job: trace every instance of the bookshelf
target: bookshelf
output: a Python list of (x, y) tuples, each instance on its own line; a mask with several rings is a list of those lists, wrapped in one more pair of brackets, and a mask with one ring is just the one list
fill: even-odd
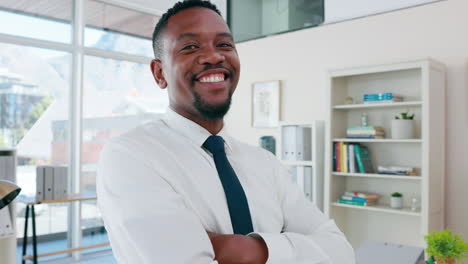
[[(311, 180), (309, 188), (311, 194), (309, 198), (312, 202), (316, 204), (319, 209), (323, 211), (324, 176), (323, 166), (324, 154), (324, 120), (316, 120), (311, 123), (293, 123), (281, 122), (279, 126), (279, 139), (276, 147), (278, 157), (283, 164), (291, 169), (295, 167), (311, 167)], [(286, 159), (283, 150), (285, 150), (284, 144), (287, 144), (285, 138), (284, 127), (292, 126), (310, 128), (310, 134), (306, 135), (310, 138), (310, 148), (311, 158), (306, 160), (294, 160)]]
[[(374, 240), (420, 247), (425, 245), (423, 236), (432, 230), (444, 228), (444, 197), (445, 149), (444, 145), (445, 131), (445, 103), (445, 66), (431, 59), (421, 59), (410, 61), (333, 70), (329, 71), (327, 95), (329, 105), (327, 117), (328, 124), (325, 135), (325, 179), (324, 212), (335, 221), (354, 247), (358, 247), (364, 240)], [(369, 149), (374, 171), (378, 165), (387, 166), (400, 166), (416, 168), (416, 176), (394, 175), (371, 173), (350, 173), (333, 171), (333, 154), (335, 141), (365, 146)], [(415, 137), (411, 139), (391, 139), (391, 121), (395, 115), (409, 110), (414, 115)], [(370, 126), (382, 126), (385, 131), (385, 139), (346, 139), (346, 130), (348, 126), (359, 126), (361, 117), (365, 112), (368, 117)], [(375, 206), (359, 206), (336, 203), (345, 191), (357, 191), (382, 195)], [(392, 92), (404, 96), (403, 102), (385, 103), (362, 103), (363, 94)], [(390, 195), (393, 191), (403, 193), (404, 209), (394, 209), (390, 207)], [(419, 209), (414, 211), (409, 208), (413, 197), (419, 200)], [(353, 104), (349, 104), (349, 97), (353, 98)]]
[[(16, 245), (16, 238), (17, 234), (16, 227), (16, 211), (15, 200), (6, 207), (1, 210), (9, 210), (9, 216), (11, 220), (12, 230), (7, 233), (0, 234), (0, 263), (15, 263)], [(0, 178), (14, 182), (16, 182), (16, 150), (12, 148), (0, 148)], [(0, 224), (4, 223), (5, 219), (0, 219)]]

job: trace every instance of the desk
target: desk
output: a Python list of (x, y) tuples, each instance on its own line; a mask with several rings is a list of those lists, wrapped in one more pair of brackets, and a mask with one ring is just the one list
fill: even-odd
[[(26, 210), (24, 232), (23, 246), (22, 259), (22, 264), (25, 264), (26, 260), (32, 260), (34, 264), (38, 263), (37, 259), (40, 257), (43, 257), (61, 254), (84, 250), (93, 248), (109, 246), (111, 243), (105, 243), (93, 245), (85, 247), (76, 248), (72, 248), (60, 251), (52, 252), (47, 253), (38, 255), (37, 252), (36, 220), (35, 213), (35, 205), (42, 204), (64, 203), (69, 202), (79, 202), (92, 200), (96, 200), (98, 198), (95, 196), (85, 196), (78, 194), (69, 194), (66, 198), (62, 199), (52, 200), (46, 200), (38, 201), (34, 198), (29, 198), (19, 197), (18, 202), (26, 204)], [(26, 253), (27, 249), (29, 213), (31, 210), (32, 230), (32, 234), (33, 256), (27, 256)]]

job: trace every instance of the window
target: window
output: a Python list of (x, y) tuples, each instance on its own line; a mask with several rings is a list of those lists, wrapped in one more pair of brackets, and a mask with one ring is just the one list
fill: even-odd
[[(0, 8), (0, 146), (16, 147), (18, 156), (17, 181), (22, 190), (21, 195), (35, 196), (36, 166), (52, 164), (80, 167), (81, 173), (70, 172), (71, 181), (80, 181), (80, 194), (95, 194), (97, 160), (101, 150), (108, 139), (152, 118), (166, 109), (168, 102), (166, 90), (159, 89), (154, 81), (148, 64), (153, 56), (151, 41), (153, 28), (159, 17), (153, 14), (128, 9), (93, 0), (85, 0), (82, 7), (76, 6), (83, 10), (83, 19), (76, 22), (83, 25), (84, 44), (72, 43), (72, 8), (80, 3), (72, 0), (1, 0)], [(77, 247), (108, 242), (100, 214), (95, 201), (81, 203), (81, 217), (72, 210), (70, 204), (36, 205), (36, 218), (39, 252), (43, 253), (73, 247)], [(17, 226), (18, 238), (23, 237), (25, 206), (17, 202)], [(83, 61), (73, 65), (71, 52), (85, 56)], [(40, 259), (44, 261), (69, 256), (69, 253)], [(72, 136), (78, 125), (81, 130), (81, 138), (77, 139)], [(82, 85), (71, 80), (81, 80), (78, 69), (83, 67)], [(18, 246), (18, 262), (21, 261), (21, 242)], [(82, 111), (77, 111), (74, 104), (80, 104)], [(74, 156), (78, 152), (82, 152), (79, 157)], [(76, 93), (83, 96), (70, 96)], [(81, 240), (81, 245), (76, 243)]]
[(290, 31), (320, 25), (324, 20), (324, 0), (266, 0), (238, 1), (232, 0), (228, 2), (228, 21), (236, 42), (244, 41)]

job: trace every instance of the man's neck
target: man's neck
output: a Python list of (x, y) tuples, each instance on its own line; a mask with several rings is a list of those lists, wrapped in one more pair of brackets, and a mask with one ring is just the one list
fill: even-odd
[(219, 133), (223, 127), (224, 126), (224, 122), (223, 118), (215, 119), (207, 119), (198, 115), (195, 115), (185, 111), (177, 109), (171, 106), (171, 109), (175, 112), (192, 121), (203, 127), (213, 135), (215, 135)]

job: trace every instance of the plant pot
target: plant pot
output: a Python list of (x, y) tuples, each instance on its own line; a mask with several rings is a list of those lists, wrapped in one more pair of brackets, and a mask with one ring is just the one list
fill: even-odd
[(438, 264), (456, 264), (456, 260), (452, 258), (441, 258), (437, 257), (435, 258), (437, 263)]
[(414, 127), (413, 120), (405, 119), (393, 119), (391, 125), (391, 129), (392, 139), (410, 139), (414, 138)]
[(402, 209), (403, 207), (403, 201), (402, 197), (391, 197), (390, 203), (390, 207), (396, 209)]

